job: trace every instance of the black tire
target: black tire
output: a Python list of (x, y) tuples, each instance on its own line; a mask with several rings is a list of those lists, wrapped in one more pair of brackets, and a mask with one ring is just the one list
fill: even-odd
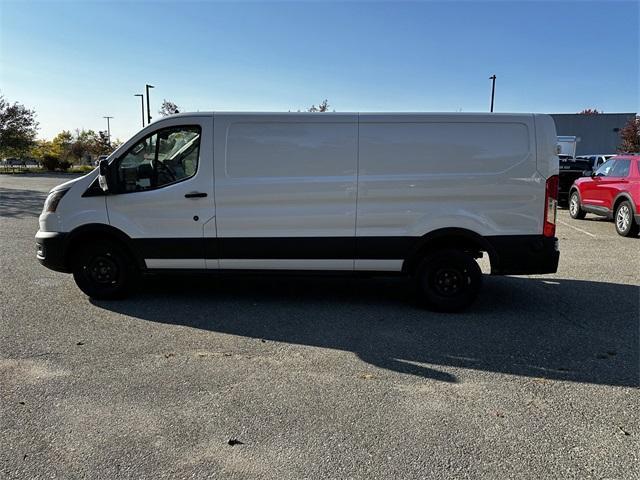
[(482, 283), (482, 273), (475, 259), (470, 255), (460, 250), (444, 249), (433, 253), (424, 259), (417, 271), (417, 284), (421, 297), (431, 309), (443, 312), (456, 312), (465, 309), (476, 299)]
[(108, 241), (96, 241), (82, 247), (76, 256), (73, 263), (73, 274), (76, 284), (85, 294), (94, 299), (113, 299), (125, 297), (131, 290), (137, 276), (138, 270), (133, 260), (121, 246), (116, 243)]
[(570, 196), (569, 203), (568, 208), (569, 206), (569, 212), (571, 217), (575, 219), (584, 219), (587, 213), (581, 208), (580, 199), (579, 195), (577, 191), (573, 191)]
[(637, 236), (639, 230), (639, 226), (634, 219), (632, 204), (627, 200), (624, 201), (620, 202), (616, 208), (614, 215), (614, 222), (617, 233), (623, 237)]

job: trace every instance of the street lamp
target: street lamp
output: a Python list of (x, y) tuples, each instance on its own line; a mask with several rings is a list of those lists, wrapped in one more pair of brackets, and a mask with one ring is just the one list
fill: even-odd
[(492, 80), (492, 86), (491, 101), (490, 112), (493, 112), (494, 108), (495, 85), (496, 78), (497, 78), (495, 74), (488, 78), (491, 80)]
[(141, 99), (141, 107), (142, 125), (144, 128), (145, 124), (144, 105), (144, 94), (134, 94), (134, 96), (142, 98)]
[(154, 86), (152, 85), (146, 84), (145, 88), (146, 90), (147, 110), (147, 123), (151, 123), (151, 119), (152, 119), (150, 112), (149, 90), (150, 88), (154, 88)]
[(104, 116), (103, 119), (104, 117), (107, 121), (107, 125), (108, 139), (109, 147), (111, 147), (110, 136), (110, 119), (111, 119), (115, 118), (111, 116)]

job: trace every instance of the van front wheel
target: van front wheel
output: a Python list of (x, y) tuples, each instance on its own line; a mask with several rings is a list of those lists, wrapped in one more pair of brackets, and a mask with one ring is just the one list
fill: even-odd
[(133, 262), (121, 247), (113, 242), (103, 241), (99, 241), (82, 247), (75, 259), (73, 266), (73, 276), (78, 287), (88, 296), (95, 299), (107, 299), (122, 298), (129, 292), (136, 270)]
[(423, 260), (417, 272), (417, 280), (420, 294), (430, 308), (444, 312), (453, 312), (462, 310), (469, 306), (476, 298), (480, 289), (482, 281), (482, 273), (475, 259), (469, 254), (459, 250), (445, 249), (433, 253)]

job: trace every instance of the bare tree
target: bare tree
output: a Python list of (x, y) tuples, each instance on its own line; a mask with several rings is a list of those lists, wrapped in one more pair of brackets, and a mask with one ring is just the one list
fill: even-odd
[(159, 109), (159, 114), (162, 116), (166, 116), (175, 114), (180, 113), (179, 111), (179, 107), (174, 103), (165, 99), (164, 98), (160, 111)]
[(587, 115), (597, 115), (605, 112), (599, 111), (596, 109), (586, 108), (588, 109), (584, 109), (578, 114)]
[(325, 99), (317, 106), (313, 105), (308, 109), (308, 112), (328, 112), (329, 106), (328, 101), (329, 100)]

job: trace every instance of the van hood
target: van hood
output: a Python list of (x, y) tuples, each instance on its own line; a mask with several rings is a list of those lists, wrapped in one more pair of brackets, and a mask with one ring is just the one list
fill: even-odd
[(49, 193), (56, 191), (69, 189), (70, 188), (75, 184), (86, 179), (91, 176), (91, 177), (95, 176), (96, 169), (94, 169), (94, 170), (83, 176), (76, 178), (70, 180), (59, 185), (58, 185), (51, 189)]

